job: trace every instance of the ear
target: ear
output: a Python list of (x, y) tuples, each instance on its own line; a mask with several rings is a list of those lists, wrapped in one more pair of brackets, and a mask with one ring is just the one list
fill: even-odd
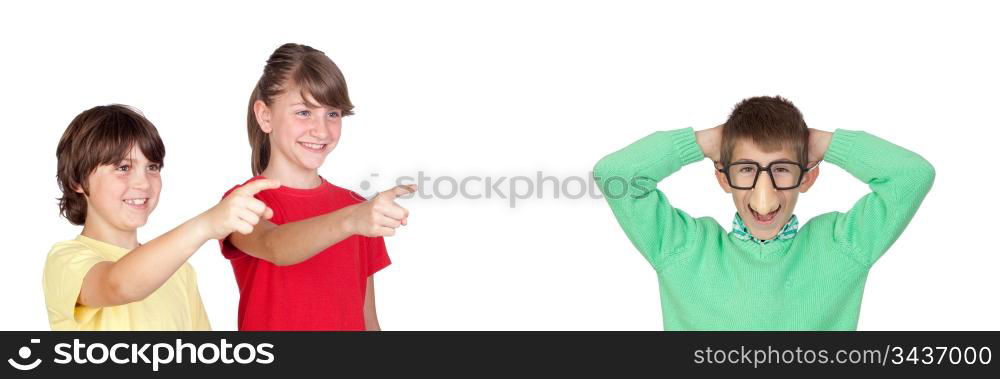
[[(88, 192), (84, 189), (83, 183), (78, 181), (70, 180), (70, 185), (73, 191), (86, 197)], [(98, 168), (94, 168), (83, 180), (85, 181), (89, 181), (91, 175), (92, 175), (96, 172)]]
[(729, 185), (725, 174), (717, 169), (717, 164), (712, 167), (716, 168), (714, 171), (717, 180), (721, 188), (727, 193), (732, 193), (732, 189)]
[(85, 200), (89, 202), (89, 197), (87, 193), (82, 187), (80, 184), (74, 184), (72, 188), (74, 192), (80, 194)]
[(801, 183), (798, 189), (800, 193), (804, 193), (808, 191), (815, 182), (816, 181), (820, 171), (819, 163), (817, 162), (813, 168), (807, 172), (803, 178)]
[(270, 124), (271, 117), (271, 113), (269, 107), (261, 100), (256, 100), (253, 107), (256, 118), (261, 130), (265, 133), (269, 133), (273, 130)]

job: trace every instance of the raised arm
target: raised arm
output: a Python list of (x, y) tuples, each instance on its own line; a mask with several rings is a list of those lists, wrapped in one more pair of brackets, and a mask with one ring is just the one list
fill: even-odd
[(593, 174), (620, 225), (630, 240), (654, 268), (660, 269), (665, 258), (686, 248), (697, 225), (692, 217), (680, 210), (673, 207), (662, 192), (656, 188), (656, 184), (685, 165), (696, 162), (707, 156), (717, 158), (721, 127), (717, 127), (695, 133), (691, 128), (656, 132), (633, 143), (626, 147), (603, 158), (595, 165)]
[(396, 198), (416, 191), (416, 187), (412, 185), (401, 185), (380, 193), (369, 201), (345, 207), (333, 212), (299, 221), (286, 223), (279, 226), (265, 220), (249, 234), (232, 233), (228, 240), (236, 247), (247, 254), (280, 266), (292, 265), (306, 260), (331, 246), (355, 234), (371, 237), (392, 236), (399, 226), (406, 225), (409, 212), (394, 201)]
[(864, 132), (837, 129), (829, 140), (829, 146), (823, 159), (841, 167), (869, 186), (871, 192), (861, 198), (847, 213), (835, 213), (834, 239), (862, 264), (870, 266), (884, 254), (900, 235), (914, 215), (924, 198), (931, 188), (935, 177), (934, 167), (920, 155)]
[(132, 250), (116, 262), (106, 261), (93, 265), (84, 277), (77, 303), (89, 307), (105, 307), (130, 303), (144, 299), (160, 287), (208, 240), (223, 238), (234, 231), (249, 232), (261, 217), (269, 218), (272, 212), (261, 202), (252, 197), (259, 191), (280, 186), (276, 181), (265, 180), (256, 182), (235, 191), (212, 208), (166, 233)]

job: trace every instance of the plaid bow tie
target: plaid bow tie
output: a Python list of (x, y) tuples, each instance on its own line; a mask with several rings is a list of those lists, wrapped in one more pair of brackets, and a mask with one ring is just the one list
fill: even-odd
[(783, 227), (775, 237), (769, 240), (760, 240), (753, 236), (752, 235), (744, 223), (738, 212), (737, 212), (733, 221), (732, 232), (738, 239), (746, 241), (752, 240), (755, 242), (765, 244), (772, 241), (790, 239), (794, 237), (798, 229), (798, 223), (797, 218), (794, 214), (787, 223)]

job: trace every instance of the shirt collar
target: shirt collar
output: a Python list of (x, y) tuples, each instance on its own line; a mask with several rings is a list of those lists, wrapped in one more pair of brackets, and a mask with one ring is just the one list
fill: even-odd
[(744, 223), (738, 212), (737, 212), (733, 221), (732, 230), (732, 234), (737, 238), (741, 240), (748, 241), (764, 244), (776, 240), (784, 240), (793, 238), (796, 234), (798, 229), (798, 223), (797, 218), (794, 214), (778, 233), (776, 236), (768, 240), (762, 240), (758, 239), (752, 235)]

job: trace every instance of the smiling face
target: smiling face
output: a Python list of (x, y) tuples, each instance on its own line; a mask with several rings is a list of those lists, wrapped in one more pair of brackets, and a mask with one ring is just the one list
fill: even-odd
[[(747, 190), (731, 188), (723, 172), (716, 172), (716, 177), (724, 191), (732, 194), (737, 211), (752, 235), (760, 240), (767, 240), (775, 237), (792, 216), (799, 194), (807, 191), (815, 181), (818, 174), (818, 167), (803, 174), (802, 182), (797, 189), (777, 190), (766, 172), (760, 171), (755, 188)], [(756, 162), (765, 167), (769, 166), (774, 162), (798, 162), (798, 155), (792, 148), (786, 147), (772, 151), (765, 151), (756, 144), (746, 139), (739, 139), (734, 145), (731, 162), (751, 161)]]
[(261, 130), (269, 135), (269, 140), (271, 153), (267, 171), (276, 170), (291, 170), (297, 172), (315, 173), (323, 163), (326, 157), (336, 146), (340, 138), (342, 123), (342, 110), (318, 104), (311, 94), (302, 92), (299, 86), (292, 85), (282, 93), (276, 96), (269, 107), (262, 100), (254, 104)]
[(138, 147), (133, 146), (123, 160), (115, 164), (99, 165), (87, 178), (87, 192), (86, 197), (87, 205), (86, 228), (132, 233), (145, 224), (149, 216), (156, 207), (161, 187), (160, 164), (149, 161)]

